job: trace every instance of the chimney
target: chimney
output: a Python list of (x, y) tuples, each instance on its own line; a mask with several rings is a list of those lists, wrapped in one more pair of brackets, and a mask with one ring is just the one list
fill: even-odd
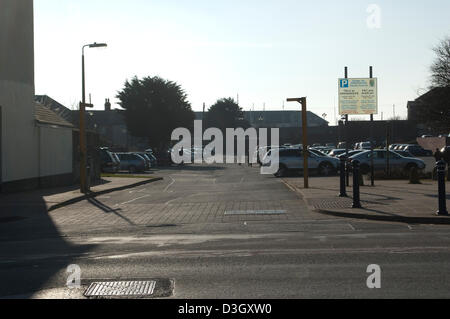
[(105, 102), (105, 111), (111, 111), (111, 104), (109, 99), (106, 99)]

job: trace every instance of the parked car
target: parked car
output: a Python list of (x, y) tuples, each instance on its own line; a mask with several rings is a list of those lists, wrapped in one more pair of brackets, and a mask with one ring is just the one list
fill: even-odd
[[(287, 175), (291, 171), (302, 171), (304, 163), (303, 154), (303, 150), (297, 149), (271, 149), (266, 155), (263, 161), (263, 166), (270, 166), (270, 161), (269, 157), (274, 153), (271, 152), (278, 152), (279, 158), (279, 169), (275, 176), (280, 177)], [(308, 151), (308, 168), (312, 170), (316, 170), (320, 175), (325, 176), (329, 176), (333, 174), (338, 170), (339, 160), (328, 156), (319, 156), (312, 152)]]
[(413, 156), (418, 157), (426, 157), (433, 156), (433, 152), (431, 150), (427, 150), (423, 149), (420, 145), (408, 145), (402, 149), (402, 151), (406, 151), (412, 154)]
[(152, 153), (154, 152), (147, 152), (146, 150), (145, 154), (147, 155), (151, 162), (151, 167), (156, 167), (158, 166), (158, 162), (156, 156)]
[(129, 153), (117, 153), (118, 156), (120, 160), (120, 170), (127, 171), (131, 173), (140, 172), (144, 172), (146, 168), (146, 164), (145, 159), (141, 156), (137, 154)]
[(319, 150), (314, 148), (310, 148), (309, 151), (314, 154), (318, 156), (325, 157), (329, 156), (325, 153)]
[(338, 156), (343, 154), (346, 153), (346, 149), (335, 149), (333, 150), (329, 153), (328, 154), (329, 156), (334, 157), (338, 157)]
[[(420, 170), (425, 169), (426, 166), (424, 161), (416, 158), (404, 157), (394, 151), (389, 151), (389, 163), (390, 169), (401, 171), (409, 172), (414, 167)], [(371, 151), (365, 151), (351, 157), (350, 160), (358, 160), (360, 163), (360, 168), (362, 173), (365, 174), (369, 173), (371, 169)], [(386, 157), (387, 153), (386, 150), (374, 150), (374, 156), (373, 160), (374, 164), (374, 171), (384, 170), (386, 166), (387, 161)]]
[(347, 143), (345, 142), (339, 142), (337, 146), (337, 149), (346, 149), (346, 147)]
[(370, 150), (371, 148), (371, 142), (360, 142), (355, 145), (355, 150)]
[(147, 154), (144, 152), (136, 152), (133, 154), (137, 154), (144, 158), (144, 159), (146, 163), (146, 170), (150, 170), (152, 166), (151, 163), (151, 161)]
[(100, 150), (101, 170), (104, 173), (116, 173), (119, 171), (120, 165), (120, 161), (116, 158), (112, 152), (111, 152), (106, 148), (101, 148)]
[[(361, 153), (364, 150), (349, 150), (348, 155), (348, 157), (350, 157), (357, 154)], [(345, 157), (346, 155), (345, 150), (344, 153), (341, 154), (336, 157), (338, 158)]]
[(396, 153), (404, 157), (415, 157), (412, 154), (407, 151), (393, 151)]

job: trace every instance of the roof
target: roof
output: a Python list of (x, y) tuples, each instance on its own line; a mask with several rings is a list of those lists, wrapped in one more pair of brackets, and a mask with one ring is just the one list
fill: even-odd
[(450, 86), (446, 86), (448, 87), (436, 87), (432, 89), (415, 100), (414, 102), (421, 103), (428, 103), (431, 101), (440, 100), (449, 101), (450, 97)]
[(46, 95), (35, 95), (35, 101), (45, 106), (54, 112), (65, 120), (69, 122), (73, 122), (71, 110), (55, 100), (50, 97)]
[(67, 121), (47, 107), (38, 102), (35, 102), (35, 117), (37, 122), (41, 124), (50, 125), (56, 125), (56, 126), (72, 128), (74, 127), (71, 123)]
[[(112, 110), (108, 111), (102, 110), (86, 110), (85, 113), (86, 123), (86, 127), (93, 129), (95, 125), (102, 127), (109, 127), (116, 126), (125, 125), (125, 111), (121, 110)], [(79, 118), (79, 111), (72, 111), (73, 115), (73, 123), (78, 126)]]

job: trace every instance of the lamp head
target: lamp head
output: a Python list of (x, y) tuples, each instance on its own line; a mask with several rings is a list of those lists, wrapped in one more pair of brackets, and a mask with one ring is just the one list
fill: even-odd
[(96, 48), (103, 47), (107, 47), (107, 44), (105, 43), (96, 43), (96, 42), (87, 46), (89, 46), (89, 48)]

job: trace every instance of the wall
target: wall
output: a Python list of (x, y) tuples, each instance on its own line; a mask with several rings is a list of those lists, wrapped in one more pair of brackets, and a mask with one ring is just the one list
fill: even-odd
[(43, 126), (39, 127), (40, 143), (39, 157), (40, 175), (42, 177), (46, 177), (54, 175), (59, 175), (72, 174), (72, 129), (70, 128), (55, 128)]
[(27, 181), (29, 187), (37, 186), (30, 179), (35, 181), (39, 174), (38, 159), (38, 130), (35, 125), (34, 102), (34, 54), (33, 31), (33, 0), (0, 0), (0, 105), (2, 109), (1, 141), (2, 147), (2, 182), (16, 181), (21, 180)]

